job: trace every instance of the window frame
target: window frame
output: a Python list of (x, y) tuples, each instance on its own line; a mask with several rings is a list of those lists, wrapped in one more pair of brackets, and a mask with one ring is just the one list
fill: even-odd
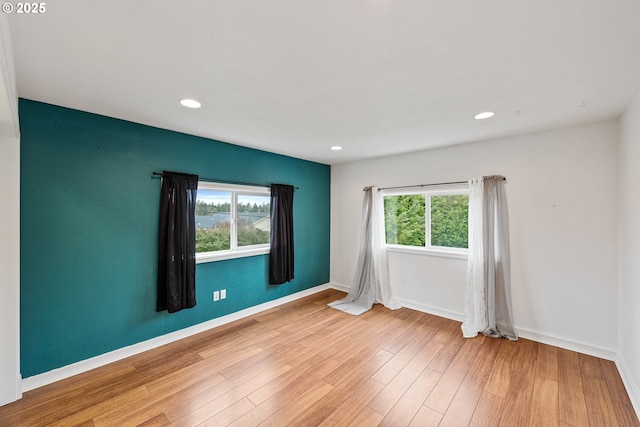
[(459, 248), (436, 246), (431, 246), (431, 196), (437, 196), (460, 195), (469, 195), (469, 191), (468, 184), (452, 184), (444, 186), (420, 187), (412, 188), (382, 190), (383, 201), (385, 196), (416, 195), (424, 195), (425, 199), (425, 247), (395, 244), (387, 244), (385, 239), (385, 246), (389, 252), (393, 252), (435, 256), (463, 259), (468, 259), (468, 248)]
[(198, 181), (198, 190), (207, 190), (222, 191), (231, 193), (230, 208), (230, 250), (225, 250), (196, 253), (196, 264), (225, 260), (267, 254), (270, 252), (270, 243), (244, 246), (238, 246), (238, 238), (237, 240), (238, 229), (237, 204), (239, 195), (260, 196), (267, 196), (270, 198), (271, 192), (269, 187), (222, 183), (206, 181)]

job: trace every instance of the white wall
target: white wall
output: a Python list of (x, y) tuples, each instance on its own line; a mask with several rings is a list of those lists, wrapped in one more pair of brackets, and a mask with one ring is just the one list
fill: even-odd
[(2, 295), (2, 307), (0, 311), (0, 405), (14, 401), (21, 397), (21, 385), (19, 379), (19, 250), (19, 163), (19, 138), (0, 137), (0, 181), (2, 185), (2, 207), (0, 211), (0, 295)]
[(6, 15), (1, 15), (0, 20), (0, 183), (2, 183), (2, 202), (0, 206), (0, 292), (2, 304), (0, 311), (0, 405), (14, 401), (21, 397), (21, 390), (19, 354), (19, 300), (20, 244), (19, 240), (20, 232), (19, 220), (20, 206), (20, 148), (17, 99), (11, 45)]
[[(497, 139), (339, 165), (332, 167), (331, 282), (350, 287), (357, 255), (363, 186), (391, 186), (466, 180), (473, 177), (491, 174), (506, 175), (509, 208), (512, 258), (512, 294), (515, 323), (522, 336), (613, 359), (617, 348), (617, 208), (616, 203), (617, 121), (612, 120), (581, 126)], [(391, 280), (394, 293), (408, 306), (459, 319), (464, 309), (463, 302), (466, 260), (394, 253), (389, 255)], [(402, 275), (408, 280), (406, 286), (401, 285)]]
[(628, 107), (620, 120), (619, 165), (619, 287), (619, 351), (617, 357), (618, 365), (637, 413), (640, 414), (640, 192), (638, 188), (640, 180), (640, 91)]

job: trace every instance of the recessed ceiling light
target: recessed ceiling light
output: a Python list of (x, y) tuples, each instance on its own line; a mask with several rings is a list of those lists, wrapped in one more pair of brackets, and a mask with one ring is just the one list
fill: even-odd
[(182, 99), (181, 101), (180, 99), (180, 104), (188, 108), (199, 108), (201, 107), (201, 103), (195, 100), (191, 99)]
[(331, 146), (331, 148), (330, 146), (331, 150), (336, 151), (342, 150), (342, 147), (340, 146)]
[(486, 112), (482, 112), (475, 115), (474, 118), (478, 120), (485, 119), (495, 116), (493, 115), (496, 113), (488, 111)]

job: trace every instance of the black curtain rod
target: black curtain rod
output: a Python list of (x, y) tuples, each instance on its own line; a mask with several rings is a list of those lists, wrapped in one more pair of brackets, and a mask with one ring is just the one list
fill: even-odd
[[(378, 191), (386, 190), (391, 189), (397, 189), (408, 188), (423, 187), (436, 186), (443, 185), (464, 184), (468, 184), (468, 181), (457, 181), (455, 182), (444, 182), (440, 183), (424, 184), (410, 185), (404, 186), (388, 187), (378, 188)], [(506, 180), (506, 177), (503, 177), (503, 180)]]
[[(238, 181), (234, 181), (217, 179), (200, 177), (199, 176), (198, 180), (201, 181), (213, 182), (229, 184), (244, 185), (257, 186), (261, 187), (265, 187), (265, 185), (263, 184), (250, 183)], [(153, 175), (159, 177), (164, 177), (163, 173), (153, 171)], [(299, 189), (299, 187), (294, 187), (295, 191)]]

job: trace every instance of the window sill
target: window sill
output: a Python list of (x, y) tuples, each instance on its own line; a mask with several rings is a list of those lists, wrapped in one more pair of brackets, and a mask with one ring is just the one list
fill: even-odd
[(386, 249), (390, 252), (402, 253), (406, 253), (416, 255), (441, 257), (457, 259), (468, 259), (468, 250), (454, 250), (438, 249), (418, 247), (405, 246), (395, 245), (386, 245)]
[(239, 258), (247, 257), (259, 255), (269, 254), (271, 248), (267, 247), (263, 247), (259, 248), (256, 248), (238, 251), (221, 251), (213, 253), (196, 254), (196, 264), (232, 259)]

